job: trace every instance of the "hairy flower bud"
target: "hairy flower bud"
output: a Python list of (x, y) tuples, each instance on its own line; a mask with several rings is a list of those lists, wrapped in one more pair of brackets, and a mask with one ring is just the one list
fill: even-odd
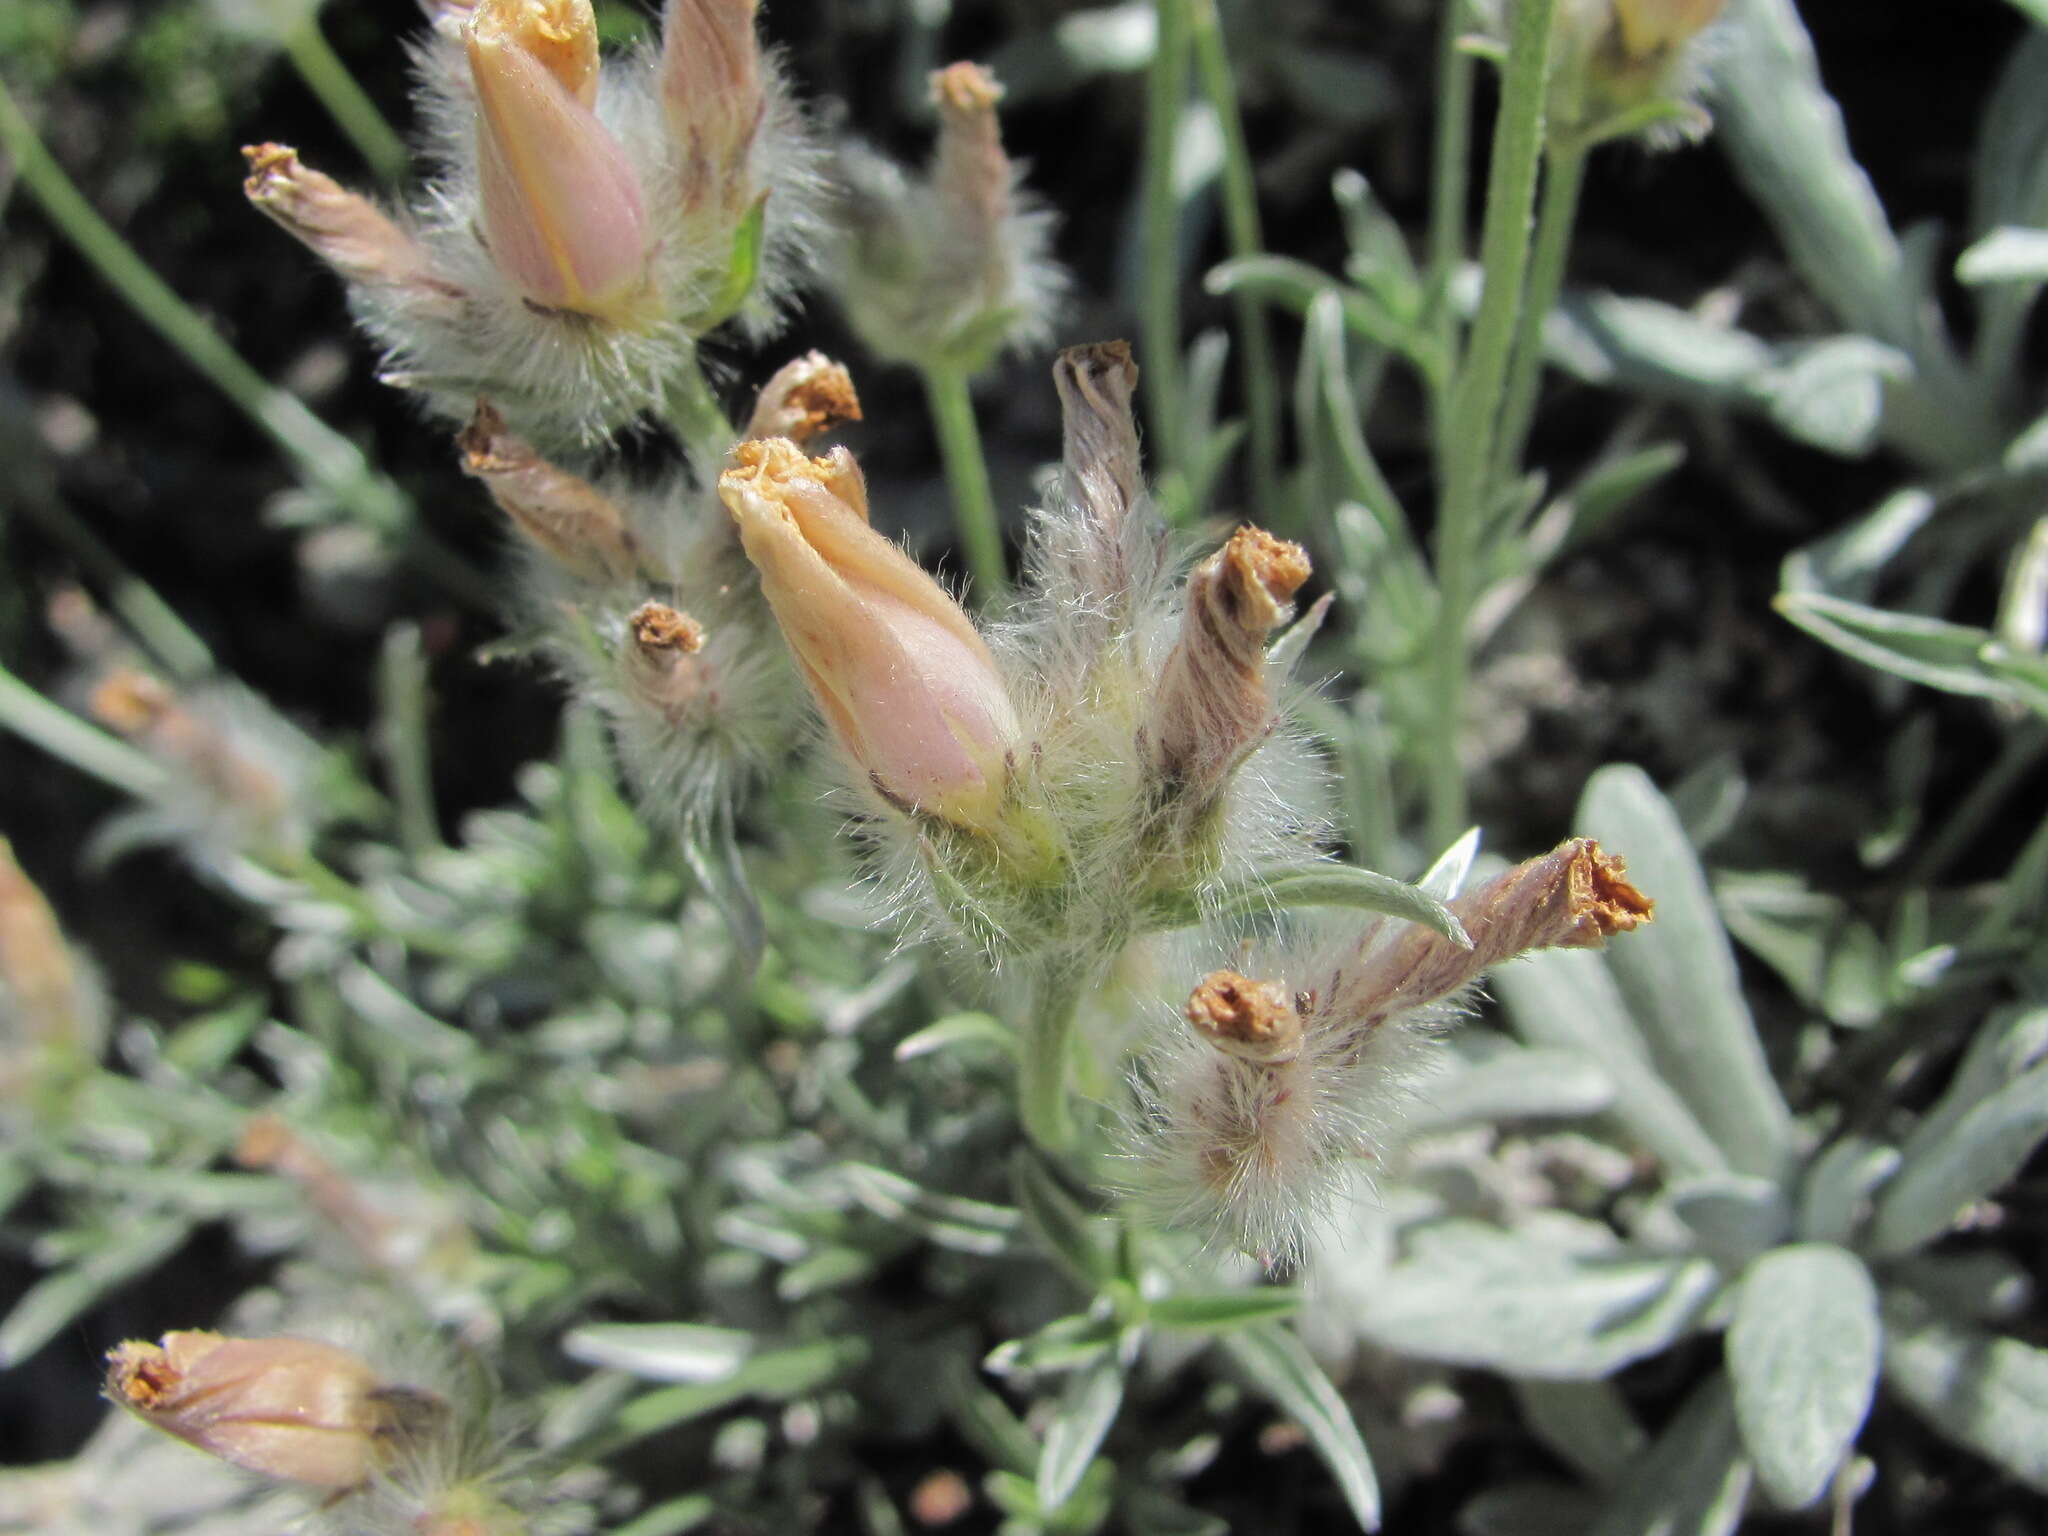
[(1613, 14), (1623, 50), (1633, 59), (1643, 61), (1666, 55), (1687, 43), (1717, 18), (1726, 0), (1611, 0)]
[(842, 422), (862, 420), (861, 406), (850, 374), (844, 366), (814, 350), (783, 365), (761, 388), (745, 434), (745, 439), (786, 438), (802, 446)]
[(459, 299), (461, 290), (432, 274), (428, 257), (417, 241), (371, 201), (300, 162), (295, 148), (266, 142), (241, 149), (250, 169), (243, 188), (250, 202), (350, 282), (385, 288), (409, 289)]
[(838, 743), (878, 795), (897, 810), (931, 815), (977, 831), (991, 830), (1003, 804), (1021, 730), (1008, 693), (984, 641), (960, 606), (900, 548), (868, 526), (860, 471), (844, 448), (815, 461), (784, 439), (742, 443), (718, 486), (779, 625)]
[(594, 112), (598, 80), (597, 36), (589, 0), (477, 0), (464, 32), (476, 100), (482, 229), (494, 263), (533, 303), (544, 309), (580, 313), (631, 328), (645, 322), (652, 293), (649, 276), (650, 238), (643, 192), (629, 157)]
[(1042, 536), (1037, 548), (1047, 587), (1086, 613), (1100, 615), (1113, 630), (1125, 629), (1143, 593), (1149, 592), (1162, 561), (1164, 524), (1147, 505), (1133, 404), (1139, 371), (1127, 342), (1110, 341), (1069, 348), (1060, 353), (1053, 370), (1063, 424), (1062, 486), (1065, 515), (1058, 520), (1060, 537)]
[(366, 1361), (337, 1347), (295, 1337), (239, 1339), (197, 1330), (167, 1333), (159, 1344), (131, 1340), (109, 1352), (106, 1394), (152, 1425), (236, 1466), (270, 1477), (340, 1490), (363, 1484), (396, 1439), (437, 1406), (438, 1400), (409, 1389), (386, 1387)]
[(497, 505), (532, 544), (572, 574), (591, 580), (630, 581), (639, 567), (641, 552), (621, 510), (589, 483), (543, 458), (531, 445), (507, 430), (504, 420), (488, 400), (479, 400), (472, 420), (457, 437), (464, 472), (484, 482)]
[(633, 699), (673, 725), (680, 725), (703, 700), (709, 686), (709, 671), (699, 656), (705, 641), (704, 627), (690, 616), (666, 604), (649, 601), (635, 610), (628, 620), (629, 641), (625, 661), (626, 685)]
[(17, 863), (8, 840), (0, 836), (0, 1027), (0, 1047), (11, 1037), (35, 1046), (88, 1045), (91, 1031), (89, 993), (46, 899)]
[(1292, 615), (1291, 599), (1310, 574), (1309, 560), (1302, 548), (1247, 525), (1190, 574), (1180, 638), (1165, 665), (1144, 731), (1151, 764), (1164, 795), (1194, 805), (1205, 805), (1223, 788), (1232, 772), (1273, 729), (1277, 716), (1267, 676), (1266, 645), (1271, 634)]
[(747, 162), (765, 110), (762, 63), (755, 23), (756, 0), (669, 0), (664, 11), (661, 71), (663, 103), (682, 161), (681, 195), (688, 207), (715, 204), (735, 213), (754, 198)]

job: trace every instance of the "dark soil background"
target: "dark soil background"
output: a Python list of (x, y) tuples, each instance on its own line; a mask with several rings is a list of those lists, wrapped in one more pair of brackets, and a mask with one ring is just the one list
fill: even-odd
[[(264, 514), (293, 483), (275, 451), (69, 250), (0, 165), (0, 656), (32, 684), (54, 687), (64, 659), (40, 618), (47, 596), (79, 572), (34, 512), (55, 502), (87, 524), (202, 633), (223, 663), (325, 739), (359, 739), (368, 719), (380, 627), (393, 616), (420, 621), (435, 658), (437, 791), (448, 819), (504, 799), (517, 766), (551, 747), (559, 699), (543, 676), (474, 658), (499, 627), (412, 574), (355, 581)], [(1560, 565), (1538, 602), (1558, 616), (1575, 703), (1522, 702), (1523, 722), (1490, 756), (1475, 787), (1476, 811), (1501, 849), (1554, 840), (1589, 770), (1628, 757), (1668, 784), (1716, 753), (1734, 753), (1757, 789), (1757, 809), (1728, 860), (1856, 878), (1853, 838), (1876, 791), (1888, 721), (1864, 673), (1775, 620), (1768, 605), (1783, 555), (1868, 507), (1904, 473), (1883, 457), (1845, 464), (1742, 422), (1703, 425), (1674, 412), (1662, 427), (1691, 447), (1690, 464), (1604, 541)], [(243, 203), (238, 144), (279, 139), (343, 179), (360, 180), (358, 161), (282, 60), (204, 37), (204, 8), (112, 0), (4, 0), (0, 74), (89, 197), (176, 291), (214, 320), (262, 374), (290, 385), (412, 494), (437, 535), (488, 566), (501, 538), (480, 490), (457, 473), (449, 443), (376, 380), (329, 274)], [(1828, 80), (1895, 225), (1962, 219), (1977, 115), (2024, 23), (2002, 1), (1801, 0)], [(113, 797), (12, 738), (0, 738), (0, 825), (131, 1012), (168, 1014), (172, 964), (197, 959), (249, 977), (262, 974), (269, 931), (158, 853), (87, 871), (76, 856)], [(1259, 25), (1306, 47), (1382, 60), (1397, 104), (1381, 123), (1339, 133), (1249, 73), (1243, 85), (1271, 248), (1334, 269), (1343, 251), (1328, 175), (1356, 165), (1406, 220), (1420, 221), (1434, 9), (1420, 0), (1259, 0)], [(1758, 328), (1801, 329), (1809, 313), (1791, 281), (1773, 279), (1774, 243), (1712, 144), (1665, 154), (1612, 149), (1594, 160), (1572, 278), (1682, 303), (1735, 278), (1761, 295), (1745, 313)], [(1005, 132), (1063, 218), (1059, 249), (1078, 277), (1061, 344), (1135, 331), (1121, 292), (1144, 104), (1141, 78), (1115, 74), (1015, 102)], [(900, 153), (919, 154), (927, 129), (902, 108), (903, 35), (886, 0), (774, 0), (764, 18), (807, 97), (845, 101), (848, 121)], [(816, 305), (759, 357), (733, 356), (733, 400), (794, 352), (817, 345), (853, 361), (869, 420), (853, 440), (874, 482), (878, 521), (929, 519), (941, 490), (915, 380), (862, 362), (835, 317)], [(1861, 1509), (1870, 1530), (1990, 1531), (2041, 1512), (1894, 1413), (1880, 1422), (1936, 1492), (1909, 1507)], [(0, 1380), (0, 1460), (58, 1457), (76, 1445), (97, 1412), (73, 1352), (57, 1350)], [(978, 392), (1002, 505), (1021, 507), (1034, 466), (1058, 454), (1048, 356), (1011, 360)], [(336, 0), (322, 22), (336, 48), (401, 127), (412, 0)], [(173, 1268), (181, 1288), (118, 1304), (95, 1333), (153, 1332), (248, 1281), (230, 1252), (206, 1251)], [(1538, 424), (1536, 462), (1563, 474), (1591, 453), (1623, 403), (1592, 390), (1554, 387)], [(937, 57), (988, 56), (1076, 5), (958, 0)], [(1442, 1529), (1470, 1488), (1532, 1467), (1520, 1444), (1463, 1447), (1434, 1487), (1411, 1492), (1407, 1529)], [(1936, 703), (1949, 770), (1967, 784), (1994, 738), (1978, 711)], [(1372, 426), (1400, 488), (1416, 485), (1412, 411), (1395, 391)], [(1760, 466), (1779, 498), (1738, 496), (1725, 470), (1735, 458)], [(0, 1309), (36, 1272), (26, 1255), (0, 1253)], [(1186, 333), (1229, 316), (1190, 284)], [(2012, 838), (1995, 827), (1974, 854), (1984, 873), (2001, 868)], [(1197, 269), (1223, 255), (1211, 228)], [(1275, 329), (1288, 356), (1296, 327), (1282, 317)], [(1297, 1452), (1288, 1475), (1322, 1476)]]

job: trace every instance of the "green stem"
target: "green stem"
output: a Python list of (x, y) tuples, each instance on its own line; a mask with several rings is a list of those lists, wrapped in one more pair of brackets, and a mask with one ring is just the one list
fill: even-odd
[(51, 155), (11, 97), (0, 86), (0, 146), (13, 160), (19, 177), (60, 232), (142, 320), (148, 323), (271, 439), (306, 484), (357, 521), (394, 542), (407, 543), (415, 560), (467, 600), (492, 604), (493, 583), (419, 526), (410, 501), (394, 483), (371, 469), (356, 446), (322, 422), (293, 395), (270, 384), (168, 286), (97, 213)]
[(1049, 966), (1034, 1000), (1034, 1012), (1025, 1031), (1019, 1058), (1020, 1113), (1026, 1133), (1045, 1151), (1057, 1153), (1071, 1148), (1077, 1140), (1067, 1083), (1079, 1008), (1086, 992), (1085, 965), (1061, 971)]
[(386, 634), (379, 658), (380, 717), (378, 743), (395, 801), (400, 841), (415, 859), (442, 846), (433, 793), (431, 751), (428, 732), (427, 667), (417, 624), (406, 623), (393, 626)]
[(86, 572), (100, 586), (106, 602), (171, 677), (188, 682), (210, 674), (217, 666), (208, 647), (155, 590), (126, 568), (112, 548), (54, 494), (38, 487), (26, 488), (16, 504), (66, 546)]
[(0, 666), (0, 725), (56, 758), (136, 799), (150, 799), (164, 786), (163, 769), (140, 752), (62, 708)]
[(1521, 308), (1506, 385), (1493, 474), (1496, 484), (1505, 484), (1520, 471), (1535, 411), (1544, 364), (1544, 328), (1559, 295), (1583, 185), (1587, 148), (1581, 140), (1571, 138), (1552, 144), (1546, 166), (1527, 290)]
[(708, 478), (714, 477), (736, 439), (735, 430), (703, 372), (700, 358), (694, 354), (671, 378), (665, 401), (670, 422), (697, 470)]
[(410, 161), (406, 146), (325, 39), (313, 16), (283, 39), (284, 50), (304, 82), (383, 182), (396, 183), (404, 178)]
[(1140, 325), (1155, 477), (1186, 472), (1184, 389), (1179, 321), (1179, 190), (1176, 177), (1177, 147), (1187, 88), (1189, 41), (1188, 0), (1156, 0), (1157, 28), (1154, 57), (1148, 71), (1143, 176), (1144, 197), (1141, 242)]
[(1545, 102), (1557, 0), (1517, 0), (1511, 12), (1511, 31), (1501, 103), (1492, 143), (1482, 244), (1483, 287), (1479, 308), (1451, 393), (1449, 418), (1439, 470), (1442, 486), (1436, 540), (1439, 610), (1434, 645), (1428, 776), (1432, 844), (1448, 844), (1466, 825), (1466, 799), (1460, 748), (1469, 661), (1466, 632), (1483, 552), (1481, 534), (1495, 485), (1491, 471), (1504, 383), (1524, 293), (1531, 234), (1531, 216), (1544, 140)]
[(1998, 756), (1980, 776), (1915, 859), (1905, 877), (1913, 886), (1934, 884), (1954, 860), (1979, 836), (1992, 814), (2011, 791), (2029, 775), (2048, 752), (2048, 727), (2027, 721), (2007, 737)]
[(955, 525), (979, 605), (988, 606), (1007, 591), (1006, 564), (996, 509), (966, 374), (955, 368), (933, 366), (922, 370), (929, 408), (936, 431), (953, 504)]
[(1460, 45), (1464, 30), (1465, 0), (1442, 0), (1437, 60), (1437, 85), (1427, 257), (1427, 290), (1433, 305), (1439, 343), (1447, 368), (1456, 365), (1456, 316), (1449, 299), (1450, 281), (1464, 254), (1467, 194), (1472, 120), (1473, 60)]
[[(1213, 0), (1191, 0), (1193, 58), (1204, 90), (1217, 114), (1225, 145), (1221, 178), (1222, 209), (1231, 254), (1235, 259), (1261, 255), (1263, 240), (1254, 173), (1224, 37)], [(1241, 341), (1241, 370), (1250, 425), (1251, 503), (1262, 522), (1273, 523), (1278, 506), (1280, 466), (1280, 414), (1272, 340), (1263, 303), (1251, 289), (1240, 289), (1234, 299)]]

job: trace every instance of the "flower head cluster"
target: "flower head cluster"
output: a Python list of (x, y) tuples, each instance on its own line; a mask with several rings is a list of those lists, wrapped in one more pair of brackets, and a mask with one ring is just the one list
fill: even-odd
[(1707, 118), (1693, 103), (1700, 84), (1701, 36), (1717, 18), (1726, 0), (1564, 0), (1557, 13), (1558, 41), (1550, 115), (1552, 131), (1606, 137), (1647, 128), (1669, 134), (1673, 125), (1703, 132)]
[(1299, 844), (1314, 823), (1315, 775), (1281, 721), (1264, 649), (1309, 569), (1299, 548), (1245, 529), (1176, 588), (1164, 554), (1165, 526), (1142, 486), (1130, 403), (1137, 374), (1127, 347), (1117, 343), (1066, 351), (1055, 369), (1068, 427), (1063, 496), (1036, 520), (1030, 592), (1005, 621), (984, 628), (869, 522), (865, 486), (849, 454), (810, 458), (785, 441), (746, 442), (719, 486), (776, 620), (826, 722), (907, 925), (999, 965), (1025, 961), (1031, 970), (1100, 970), (1161, 903), (1182, 901)]
[(1142, 1174), (1133, 1184), (1142, 1201), (1169, 1223), (1193, 1227), (1277, 1265), (1296, 1258), (1310, 1229), (1339, 1201), (1359, 1160), (1376, 1156), (1426, 1060), (1423, 1044), (1485, 971), (1533, 949), (1594, 946), (1649, 919), (1652, 903), (1625, 880), (1623, 865), (1588, 839), (1572, 839), (1546, 855), (1513, 868), (1450, 906), (1471, 939), (1468, 947), (1415, 924), (1389, 920), (1318, 942), (1277, 945), (1261, 955), (1207, 975), (1186, 1000), (1183, 1025), (1164, 1032), (1143, 1065), (1130, 1149)]
[(860, 144), (847, 144), (837, 155), (836, 172), (844, 187), (839, 205), (840, 236), (825, 269), (846, 315), (866, 346), (883, 358), (927, 368), (977, 372), (1005, 347), (1027, 347), (1044, 340), (1065, 276), (1049, 257), (1052, 215), (1022, 189), (1020, 173), (1004, 152), (996, 110), (1002, 90), (987, 69), (963, 61), (935, 72), (930, 81), (940, 126), (933, 160), (922, 178)]
[(395, 215), (302, 164), (292, 149), (270, 143), (249, 148), (248, 197), (346, 279), (357, 317), (388, 352), (390, 381), (415, 389), (437, 410), (460, 419), (478, 394), (490, 394), (522, 432), (543, 442), (588, 445), (659, 400), (700, 336), (735, 317), (758, 334), (771, 326), (813, 242), (818, 196), (813, 152), (772, 59), (758, 45), (752, 0), (669, 0), (660, 51), (602, 60), (590, 0), (478, 0), (433, 6), (433, 29), (415, 52), (432, 179), (417, 205)]

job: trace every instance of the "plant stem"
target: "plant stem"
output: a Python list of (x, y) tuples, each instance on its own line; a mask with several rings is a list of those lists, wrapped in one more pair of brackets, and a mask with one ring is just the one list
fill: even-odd
[(1435, 541), (1439, 606), (1434, 647), (1428, 771), (1429, 823), (1433, 845), (1448, 844), (1466, 825), (1466, 799), (1460, 750), (1469, 660), (1466, 631), (1483, 553), (1481, 535), (1495, 486), (1491, 471), (1502, 392), (1525, 286), (1532, 209), (1544, 140), (1545, 97), (1557, 0), (1517, 0), (1510, 12), (1511, 33), (1501, 102), (1492, 143), (1482, 244), (1483, 288), (1479, 308), (1451, 393), (1447, 432), (1441, 441), (1441, 495)]
[(270, 384), (168, 286), (97, 213), (51, 155), (11, 97), (0, 86), (0, 146), (14, 161), (17, 173), (61, 234), (83, 255), (122, 299), (268, 435), (305, 483), (363, 525), (395, 543), (409, 543), (416, 560), (466, 600), (491, 606), (493, 584), (419, 525), (410, 501), (392, 481), (371, 469), (355, 445), (326, 425), (293, 395)]
[[(1231, 256), (1241, 258), (1262, 254), (1263, 240), (1255, 177), (1215, 0), (1191, 0), (1193, 58), (1203, 88), (1217, 114), (1223, 137), (1224, 159), (1221, 174), (1222, 207)], [(1260, 520), (1271, 524), (1279, 507), (1280, 469), (1280, 415), (1273, 347), (1263, 303), (1251, 289), (1240, 289), (1234, 299), (1241, 342), (1241, 371), (1249, 421), (1251, 503)]]
[(1020, 1116), (1028, 1135), (1045, 1151), (1057, 1153), (1072, 1148), (1077, 1137), (1066, 1083), (1079, 1007), (1086, 990), (1086, 965), (1055, 962), (1047, 966), (1033, 1002), (1034, 1011), (1025, 1030), (1019, 1057)]
[(1007, 570), (997, 514), (966, 374), (955, 367), (933, 366), (922, 370), (928, 405), (939, 443), (953, 505), (955, 526), (979, 605), (988, 606), (1007, 591)]
[(377, 738), (396, 805), (400, 840), (407, 852), (417, 858), (442, 846), (433, 793), (432, 768), (427, 716), (427, 668), (417, 624), (402, 623), (387, 631), (379, 658), (380, 719)]
[(145, 755), (56, 704), (0, 666), (0, 727), (11, 731), (42, 750), (123, 793), (139, 799), (148, 799), (163, 787), (164, 771)]
[(1553, 143), (1547, 159), (1527, 287), (1521, 307), (1504, 396), (1493, 472), (1496, 485), (1504, 485), (1519, 472), (1527, 445), (1544, 366), (1544, 328), (1561, 290), (1566, 261), (1583, 185), (1588, 146), (1575, 137)]
[(1464, 32), (1465, 0), (1441, 0), (1441, 23), (1438, 40), (1437, 83), (1426, 279), (1445, 368), (1455, 368), (1457, 335), (1456, 318), (1449, 299), (1450, 280), (1464, 254), (1466, 201), (1469, 171), (1474, 63), (1459, 45)]
[(704, 374), (699, 356), (693, 355), (671, 378), (665, 401), (670, 422), (699, 473), (712, 479), (736, 439), (735, 431)]
[(1143, 176), (1144, 190), (1139, 304), (1140, 323), (1155, 477), (1185, 473), (1184, 390), (1179, 322), (1179, 189), (1176, 176), (1177, 148), (1187, 86), (1189, 43), (1188, 0), (1155, 0), (1157, 19), (1155, 53), (1148, 71)]
[(380, 179), (389, 184), (402, 180), (409, 166), (408, 149), (320, 32), (316, 16), (309, 15), (305, 24), (284, 36), (283, 48), (300, 77)]

